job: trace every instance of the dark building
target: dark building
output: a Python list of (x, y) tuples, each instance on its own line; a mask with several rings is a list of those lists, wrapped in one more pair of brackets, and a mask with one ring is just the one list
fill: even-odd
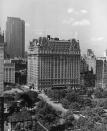
[(82, 87), (85, 86), (85, 81), (84, 77), (86, 72), (89, 71), (89, 67), (84, 57), (81, 56), (80, 67), (80, 83)]
[(15, 83), (19, 84), (23, 85), (21, 84), (26, 84), (27, 82), (27, 61), (25, 61), (22, 59), (23, 60), (19, 59), (21, 60), (17, 59), (11, 59), (11, 63), (14, 63), (15, 65)]
[(89, 67), (89, 63), (88, 65), (87, 62), (85, 58), (83, 57), (81, 57), (81, 61), (80, 68), (81, 69), (80, 72), (80, 79), (81, 89), (80, 87), (81, 94), (83, 94), (87, 92), (88, 91), (93, 91), (94, 87), (95, 87), (96, 75), (95, 75), (92, 67), (90, 71)]
[(4, 43), (4, 36), (1, 32), (0, 35), (0, 43)]
[(7, 57), (13, 58), (16, 57), (24, 57), (25, 47), (25, 24), (24, 20), (19, 19), (21, 18), (7, 17), (6, 28), (6, 34), (5, 34), (6, 36), (5, 37), (7, 46), (6, 44), (6, 51)]
[(93, 70), (89, 71), (88, 71), (84, 73), (84, 80), (85, 82), (84, 83), (85, 87), (93, 87), (94, 89), (95, 85), (96, 76), (93, 72)]
[(4, 90), (4, 84), (3, 86), (4, 78), (4, 34), (0, 33), (0, 95), (2, 95)]
[(80, 73), (84, 73), (84, 72), (88, 71), (89, 66), (88, 65), (84, 57), (81, 57), (81, 59), (80, 63), (81, 61), (80, 66)]

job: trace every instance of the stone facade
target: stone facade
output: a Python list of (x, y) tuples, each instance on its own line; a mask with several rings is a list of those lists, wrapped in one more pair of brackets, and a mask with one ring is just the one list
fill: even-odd
[(11, 61), (9, 61), (5, 60), (4, 63), (4, 82), (9, 83), (15, 83), (15, 64), (11, 63)]
[(57, 38), (50, 38), (50, 36), (46, 36), (48, 37), (41, 37), (38, 39), (33, 40), (30, 44), (29, 48), (28, 57), (28, 84), (34, 84), (35, 87), (41, 89), (52, 87), (69, 87), (67, 86), (74, 87), (78, 87), (80, 84), (80, 52), (79, 41), (74, 40), (76, 39), (68, 40), (60, 40)]
[(107, 88), (107, 62), (106, 57), (98, 57), (96, 63), (96, 87)]

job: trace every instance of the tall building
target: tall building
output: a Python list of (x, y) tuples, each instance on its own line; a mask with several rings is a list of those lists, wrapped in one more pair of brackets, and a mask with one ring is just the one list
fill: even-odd
[(13, 58), (16, 57), (24, 57), (25, 47), (25, 24), (24, 20), (22, 20), (19, 18), (11, 17), (7, 17), (6, 28), (6, 35), (5, 37), (7, 45), (6, 47), (6, 51), (7, 57)]
[(80, 73), (83, 73), (88, 71), (89, 69), (88, 70), (89, 67), (87, 63), (86, 62), (85, 58), (81, 56), (81, 57), (80, 61), (81, 59), (80, 64)]
[(7, 83), (15, 83), (15, 64), (13, 62), (12, 64), (10, 60), (4, 60), (4, 82)]
[(31, 42), (30, 43), (28, 54), (28, 76), (27, 78), (28, 84), (32, 84), (37, 88), (42, 89), (52, 87), (73, 87), (75, 88), (80, 86), (80, 52), (79, 41), (75, 40), (76, 39), (68, 40), (59, 40), (59, 38), (52, 38), (49, 36), (45, 37), (40, 37), (39, 39), (35, 39)]
[(83, 56), (81, 56), (80, 63), (80, 82), (81, 86), (85, 86), (85, 79), (84, 76), (85, 78), (85, 73), (88, 72), (88, 63), (87, 65), (86, 61)]
[(4, 90), (4, 37), (1, 33), (0, 35), (0, 95), (2, 95)]
[(96, 87), (98, 87), (107, 88), (107, 62), (106, 57), (98, 57), (96, 61)]
[(107, 61), (107, 48), (104, 52), (104, 58), (105, 56)]
[(85, 58), (87, 63), (89, 67), (89, 71), (93, 70), (93, 73), (96, 74), (96, 56), (95, 56), (93, 51), (91, 50), (93, 49), (88, 49), (87, 52), (86, 58)]

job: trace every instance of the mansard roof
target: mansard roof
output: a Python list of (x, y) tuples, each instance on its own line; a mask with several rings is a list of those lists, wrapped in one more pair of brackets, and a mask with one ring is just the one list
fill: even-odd
[(77, 50), (79, 50), (79, 42), (77, 42), (77, 41), (73, 39), (69, 41), (62, 40), (54, 41), (49, 41), (48, 43), (48, 47), (50, 47), (51, 46), (53, 50), (64, 51)]
[(45, 37), (41, 37), (38, 39), (33, 40), (30, 44), (30, 46), (34, 47), (38, 46), (36, 47), (39, 47), (39, 49), (47, 50), (58, 51), (60, 52), (61, 51), (67, 52), (72, 51), (80, 51), (79, 43), (80, 42), (75, 39), (67, 40), (59, 40), (58, 38), (56, 39), (48, 39)]

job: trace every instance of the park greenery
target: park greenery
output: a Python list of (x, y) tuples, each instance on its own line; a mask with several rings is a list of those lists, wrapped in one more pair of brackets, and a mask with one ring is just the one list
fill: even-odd
[[(95, 89), (91, 90), (87, 88), (85, 92), (86, 93), (81, 92), (80, 90), (70, 89), (65, 89), (61, 90), (55, 89), (47, 89), (46, 93), (51, 100), (54, 101), (61, 103), (64, 108), (67, 109), (67, 113), (63, 114), (62, 112), (55, 109), (45, 101), (38, 98), (38, 93), (31, 91), (21, 93), (13, 94), (5, 94), (4, 99), (5, 97), (5, 103), (9, 104), (8, 105), (8, 113), (6, 116), (6, 120), (9, 121), (23, 121), (28, 119), (32, 119), (33, 116), (37, 122), (38, 120), (45, 127), (50, 131), (68, 131), (66, 130), (70, 129), (73, 131), (106, 131), (107, 129), (107, 115), (106, 111), (107, 107), (107, 90), (100, 88)], [(25, 131), (28, 130), (36, 130), (32, 128), (32, 123), (31, 123), (25, 127)], [(21, 126), (17, 122), (16, 127), (17, 131), (21, 130)], [(44, 130), (39, 128), (41, 127), (36, 127), (37, 131), (41, 131)], [(78, 119), (75, 118), (74, 114), (78, 116)]]

